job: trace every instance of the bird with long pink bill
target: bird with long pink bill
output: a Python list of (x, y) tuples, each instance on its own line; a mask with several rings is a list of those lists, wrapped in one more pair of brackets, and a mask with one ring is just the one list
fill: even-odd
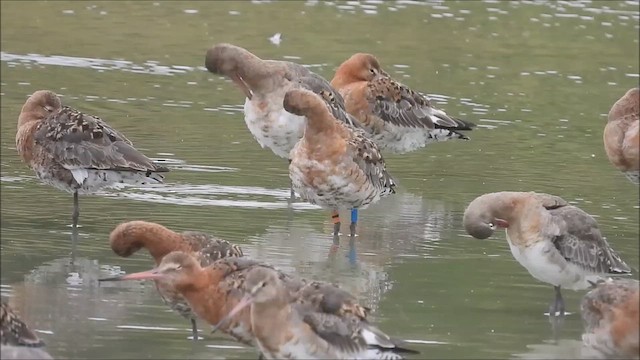
[[(159, 224), (145, 221), (129, 221), (118, 225), (110, 234), (110, 244), (113, 251), (120, 256), (128, 257), (142, 248), (146, 249), (153, 258), (157, 267), (163, 258), (173, 251), (183, 251), (189, 253), (197, 259), (201, 266), (206, 266), (221, 258), (228, 257), (242, 257), (243, 253), (240, 247), (206, 233), (195, 231), (187, 231), (178, 233)], [(191, 309), (188, 303), (176, 288), (169, 281), (158, 279), (154, 282), (162, 300), (173, 310), (190, 321), (192, 328), (193, 341), (198, 339), (196, 316)]]
[[(212, 325), (218, 324), (241, 300), (244, 292), (243, 287), (248, 272), (257, 268), (272, 269), (279, 277), (287, 291), (296, 301), (307, 304), (318, 311), (343, 316), (348, 316), (355, 320), (365, 322), (369, 309), (363, 306), (350, 294), (334, 285), (318, 281), (309, 281), (285, 274), (266, 264), (246, 258), (222, 258), (203, 268), (196, 258), (187, 252), (175, 251), (165, 256), (157, 267), (151, 270), (111, 278), (101, 279), (99, 281), (154, 280), (166, 281), (184, 297), (195, 314), (200, 318)], [(219, 328), (242, 343), (254, 345), (254, 338), (249, 311), (245, 310)]]
[(304, 303), (297, 302), (290, 296), (275, 270), (267, 268), (255, 268), (248, 272), (243, 288), (245, 295), (229, 313), (214, 327), (214, 331), (245, 309), (250, 308), (251, 327), (262, 354), (268, 359), (280, 359), (284, 358), (299, 359), (403, 359), (402, 354), (415, 354), (419, 352), (404, 347), (403, 342), (391, 338), (376, 327), (349, 314), (341, 315), (326, 313)]

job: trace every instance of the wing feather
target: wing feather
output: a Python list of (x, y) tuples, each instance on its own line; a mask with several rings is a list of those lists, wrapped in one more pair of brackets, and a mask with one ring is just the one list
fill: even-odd
[(384, 121), (398, 126), (414, 128), (439, 129), (444, 129), (454, 131), (471, 130), (475, 125), (469, 122), (448, 116), (445, 112), (432, 106), (428, 98), (414, 91), (408, 87), (392, 79), (391, 77), (381, 74), (369, 82), (367, 86), (367, 97), (373, 113)]
[(123, 135), (112, 128), (101, 119), (97, 117), (82, 113), (72, 108), (64, 106), (59, 112), (53, 114), (40, 125), (35, 135), (35, 141), (51, 154), (65, 169), (89, 169), (157, 172), (167, 172), (167, 168), (159, 166), (133, 147), (132, 143)]

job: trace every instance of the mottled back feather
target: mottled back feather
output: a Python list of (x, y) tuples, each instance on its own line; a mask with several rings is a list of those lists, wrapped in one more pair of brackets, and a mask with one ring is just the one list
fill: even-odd
[(617, 279), (600, 282), (582, 298), (581, 305), (581, 312), (586, 331), (588, 332), (592, 331), (599, 326), (604, 316), (604, 312), (622, 304), (628, 300), (632, 295), (640, 290), (640, 284), (638, 280), (630, 279)]
[(408, 87), (394, 80), (386, 74), (382, 73), (368, 83), (367, 90), (371, 108), (373, 113), (384, 121), (398, 126), (418, 128), (437, 129), (447, 129), (465, 138), (463, 134), (458, 133), (454, 130), (471, 130), (475, 125), (469, 122), (448, 116), (445, 112), (434, 108), (428, 98), (414, 91)]
[(0, 336), (2, 345), (24, 346), (33, 347), (40, 347), (45, 345), (43, 341), (25, 324), (6, 302), (2, 301), (0, 312)]
[(353, 160), (366, 175), (371, 182), (379, 189), (383, 189), (381, 196), (395, 193), (395, 189), (396, 183), (386, 169), (386, 165), (377, 145), (370, 139), (369, 139), (364, 131), (360, 129), (350, 128), (351, 137), (347, 140), (348, 148)]
[(192, 231), (186, 231), (182, 233), (183, 237), (192, 249), (197, 250), (201, 266), (207, 266), (220, 259), (230, 257), (241, 257), (244, 255), (241, 248), (237, 245), (229, 243), (228, 241), (217, 238), (207, 233)]
[(64, 105), (60, 111), (52, 114), (39, 125), (34, 138), (37, 144), (43, 146), (65, 169), (90, 169), (153, 172), (165, 172), (169, 169), (157, 165), (133, 147), (131, 142), (123, 135), (112, 128), (100, 118), (83, 113)]
[(320, 96), (328, 106), (330, 111), (334, 118), (343, 122), (353, 128), (362, 128), (359, 122), (351, 115), (346, 110), (346, 109), (343, 97), (323, 78), (315, 73), (312, 73), (308, 76), (300, 77), (299, 80), (301, 87), (311, 91)]
[(370, 324), (365, 320), (358, 317), (352, 314), (347, 314), (339, 316), (334, 314), (319, 312), (312, 307), (298, 304), (294, 306), (294, 310), (298, 312), (303, 322), (307, 324), (317, 335), (336, 348), (343, 354), (361, 354), (367, 349), (378, 349), (382, 351), (388, 351), (392, 353), (419, 353), (419, 352), (403, 347), (403, 342), (391, 338), (376, 327)]
[[(578, 266), (583, 269), (592, 272), (610, 274), (623, 274), (630, 273), (630, 269), (608, 243), (602, 235), (594, 218), (579, 208), (557, 201), (562, 199), (554, 197), (556, 202), (547, 208), (551, 217), (550, 222), (556, 226), (548, 227), (553, 232), (550, 236), (555, 247), (567, 261)], [(546, 200), (553, 200), (550, 195)]]
[(348, 292), (332, 284), (316, 281), (312, 281), (303, 286), (296, 296), (301, 304), (311, 303), (314, 308), (318, 309), (323, 312), (327, 313), (341, 315), (351, 314), (365, 320), (371, 309), (359, 304), (357, 299)]

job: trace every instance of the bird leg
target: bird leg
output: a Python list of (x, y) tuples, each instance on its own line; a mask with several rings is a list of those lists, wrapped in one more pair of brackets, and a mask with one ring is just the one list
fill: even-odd
[(356, 227), (358, 219), (358, 210), (357, 208), (353, 208), (351, 211), (351, 215), (350, 234), (353, 237), (357, 236), (356, 235)]
[(333, 210), (331, 215), (333, 224), (334, 224), (334, 230), (333, 235), (335, 236), (339, 236), (339, 233), (341, 224), (338, 210), (336, 209), (334, 210)]
[[(289, 202), (292, 203), (295, 201), (295, 193), (293, 189), (293, 183), (291, 177), (290, 180), (290, 197)], [(289, 167), (292, 161), (291, 159), (288, 160), (289, 165)]]
[(190, 320), (192, 327), (192, 331), (193, 341), (197, 341), (199, 338), (198, 336), (197, 323), (195, 318), (191, 318)]
[(74, 245), (77, 243), (78, 239), (78, 228), (77, 230), (79, 215), (79, 198), (77, 190), (75, 191), (74, 192), (74, 207), (72, 215), (72, 241)]
[(338, 234), (334, 234), (333, 236), (333, 240), (332, 245), (331, 245), (329, 254), (330, 256), (334, 254), (338, 251), (340, 243), (340, 239)]
[(355, 237), (351, 236), (349, 242), (349, 250), (347, 256), (349, 260), (349, 264), (353, 266), (357, 264), (357, 256), (355, 242)]
[(554, 286), (555, 296), (553, 302), (550, 304), (549, 313), (550, 316), (556, 316), (556, 313), (559, 313), (559, 316), (564, 316), (565, 314), (565, 308), (564, 301), (561, 294), (561, 290), (560, 286)]

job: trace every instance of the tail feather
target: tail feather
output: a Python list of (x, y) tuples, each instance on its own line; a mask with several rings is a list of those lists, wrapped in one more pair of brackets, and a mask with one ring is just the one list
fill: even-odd
[(153, 172), (148, 171), (145, 175), (148, 178), (158, 183), (163, 183), (164, 177), (164, 176), (159, 173)]
[(421, 352), (405, 347), (407, 342), (392, 338), (375, 327), (368, 324), (362, 328), (361, 335), (369, 347), (377, 348), (384, 352), (390, 352), (398, 354), (403, 353), (414, 354), (418, 354)]
[[(463, 120), (456, 118), (450, 117), (445, 114), (446, 118), (442, 117), (440, 114), (436, 114), (436, 119), (440, 118), (444, 120), (450, 120), (445, 122), (434, 121), (435, 129), (444, 129), (462, 131), (470, 131), (478, 125), (471, 122)], [(453, 126), (447, 125), (448, 122), (449, 124), (452, 121), (457, 125)]]

